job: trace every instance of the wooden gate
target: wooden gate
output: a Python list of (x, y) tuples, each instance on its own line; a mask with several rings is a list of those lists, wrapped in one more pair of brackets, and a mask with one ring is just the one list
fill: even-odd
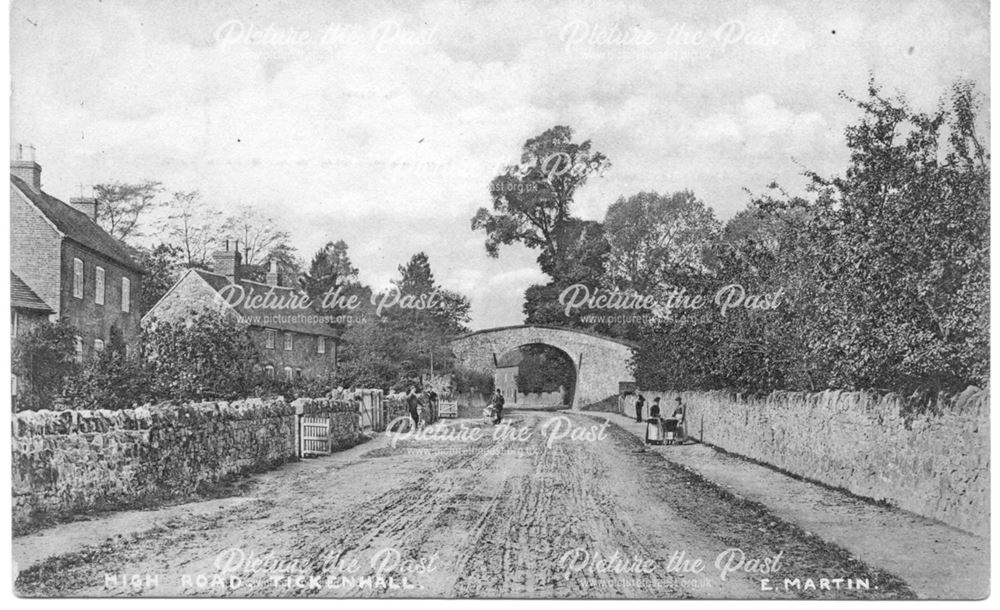
[(331, 421), (329, 417), (302, 416), (300, 422), (300, 457), (323, 455), (329, 455), (331, 451), (330, 435)]
[(383, 431), (385, 427), (385, 421), (383, 405), (383, 392), (379, 389), (364, 389), (357, 391), (361, 398), (361, 403), (359, 406), (360, 424), (361, 428), (377, 432)]

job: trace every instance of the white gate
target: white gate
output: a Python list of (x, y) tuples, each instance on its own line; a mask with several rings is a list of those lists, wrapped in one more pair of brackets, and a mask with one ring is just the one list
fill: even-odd
[(329, 417), (301, 416), (300, 421), (300, 457), (331, 455), (330, 435), (331, 421)]

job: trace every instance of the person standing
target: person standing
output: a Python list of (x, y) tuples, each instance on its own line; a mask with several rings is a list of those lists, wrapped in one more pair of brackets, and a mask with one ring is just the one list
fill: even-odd
[(638, 394), (635, 406), (635, 421), (640, 424), (643, 420), (642, 416), (646, 398), (642, 394)]
[(660, 418), (661, 413), (660, 402), (660, 397), (655, 397), (650, 409), (650, 418)]
[(505, 400), (500, 389), (498, 388), (495, 393), (493, 401), (494, 414), (495, 416), (494, 424), (499, 424), (502, 420), (502, 412), (505, 404)]
[(680, 395), (676, 399), (676, 406), (674, 411), (672, 417), (677, 420), (677, 432), (678, 440), (682, 441), (685, 437), (685, 409)]
[(418, 399), (415, 387), (411, 386), (408, 394), (406, 398), (407, 407), (411, 418), (413, 422), (413, 430), (416, 431), (419, 425), (419, 408)]

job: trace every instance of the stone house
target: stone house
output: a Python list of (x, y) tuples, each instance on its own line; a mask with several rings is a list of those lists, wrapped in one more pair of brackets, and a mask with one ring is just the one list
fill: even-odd
[(96, 223), (97, 204), (94, 198), (72, 198), (68, 204), (41, 191), (41, 168), (32, 158), (24, 159), (24, 148), (18, 147), (11, 162), (10, 193), (11, 273), (50, 310), (50, 319), (64, 319), (78, 330), (76, 350), (80, 359), (103, 349), (116, 332), (127, 346), (135, 343), (140, 327), (138, 307), (143, 271), (134, 261), (124, 245), (110, 235)]
[(265, 284), (240, 278), (241, 254), (235, 246), (231, 251), (227, 241), (225, 250), (213, 254), (215, 272), (189, 268), (141, 320), (144, 325), (153, 324), (158, 320), (171, 321), (184, 320), (207, 310), (219, 311), (245, 325), (261, 356), (260, 375), (289, 380), (301, 378), (324, 381), (332, 380), (336, 373), (340, 333), (328, 324), (325, 317), (304, 303), (305, 293), (298, 288), (278, 286), (278, 274), (273, 262)]
[(496, 360), (496, 366), (494, 370), (494, 384), (495, 388), (500, 390), (503, 397), (508, 405), (516, 404), (518, 400), (518, 384), (517, 380), (518, 376), (519, 366), (523, 358), (520, 350), (514, 350)]

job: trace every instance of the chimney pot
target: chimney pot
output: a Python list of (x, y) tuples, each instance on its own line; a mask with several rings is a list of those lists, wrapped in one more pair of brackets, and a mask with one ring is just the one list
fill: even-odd
[(226, 249), (223, 251), (218, 251), (213, 254), (214, 272), (218, 274), (226, 276), (231, 282), (235, 282), (240, 274), (241, 256), (239, 251), (229, 251), (229, 240), (226, 240)]
[(96, 199), (92, 197), (74, 197), (69, 200), (69, 204), (74, 208), (84, 213), (92, 220), (96, 222), (97, 218), (98, 203)]
[(269, 271), (266, 275), (266, 284), (273, 286), (279, 286), (279, 278), (277, 262), (271, 258), (269, 266)]
[(21, 144), (17, 144), (12, 156), (10, 169), (11, 174), (25, 182), (33, 191), (40, 192), (41, 188), (41, 166), (35, 162), (35, 154), (34, 147)]

